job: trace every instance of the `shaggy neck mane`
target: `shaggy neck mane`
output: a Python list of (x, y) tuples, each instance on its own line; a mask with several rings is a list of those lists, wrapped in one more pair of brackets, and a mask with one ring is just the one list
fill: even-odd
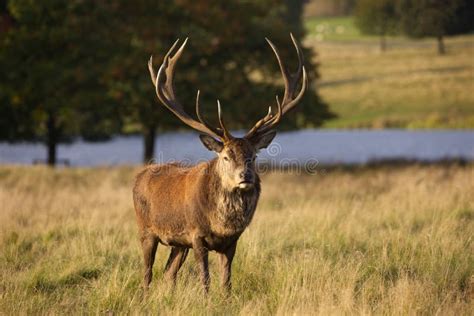
[(255, 186), (253, 189), (246, 191), (235, 189), (230, 190), (222, 186), (222, 182), (217, 167), (217, 157), (208, 163), (204, 180), (208, 183), (209, 189), (202, 193), (206, 195), (203, 200), (208, 202), (208, 205), (213, 205), (209, 219), (214, 231), (223, 235), (231, 235), (240, 233), (250, 224), (256, 207), (260, 192), (260, 179), (256, 176)]

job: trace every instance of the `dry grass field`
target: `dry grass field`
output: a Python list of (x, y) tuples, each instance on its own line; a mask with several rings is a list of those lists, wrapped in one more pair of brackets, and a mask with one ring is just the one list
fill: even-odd
[(253, 222), (240, 240), (234, 265), (233, 276), (234, 289), (231, 297), (225, 297), (217, 284), (215, 258), (211, 255), (212, 284), (210, 297), (205, 298), (201, 292), (193, 256), (189, 256), (180, 274), (176, 288), (161, 280), (162, 270), (169, 251), (160, 246), (150, 296), (144, 297), (141, 289), (142, 261), (132, 205), (131, 188), (136, 168), (52, 169), (41, 167), (0, 167), (0, 250), (0, 314), (81, 314), (85, 313), (234, 314), (402, 314), (474, 315), (474, 254), (473, 243), (474, 221), (474, 166), (413, 166), (327, 170), (311, 176), (277, 172), (263, 175), (263, 194)]

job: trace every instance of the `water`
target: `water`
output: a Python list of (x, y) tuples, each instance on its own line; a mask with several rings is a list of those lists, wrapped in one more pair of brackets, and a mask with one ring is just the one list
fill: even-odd
[[(270, 162), (276, 165), (291, 162), (305, 163), (310, 162), (329, 164), (341, 163), (348, 164), (356, 164), (376, 160), (399, 159), (408, 159), (430, 161), (434, 161), (442, 159), (457, 159), (474, 160), (474, 131), (443, 130), (439, 131), (371, 130), (305, 130), (293, 132), (279, 133), (270, 147), (261, 153), (260, 160)], [(58, 159), (67, 159), (72, 166), (120, 165), (141, 163), (143, 148), (143, 142), (141, 136), (118, 136), (109, 141), (100, 143), (92, 143), (79, 140), (71, 144), (58, 145)], [(159, 162), (182, 161), (189, 163), (193, 163), (214, 157), (213, 153), (206, 150), (201, 144), (195, 133), (165, 133), (157, 138), (155, 160)], [(0, 143), (0, 163), (30, 164), (35, 160), (46, 158), (46, 147), (40, 144), (24, 143), (14, 144)]]

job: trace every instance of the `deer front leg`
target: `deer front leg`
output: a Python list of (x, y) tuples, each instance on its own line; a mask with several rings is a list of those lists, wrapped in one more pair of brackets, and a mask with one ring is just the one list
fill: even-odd
[(196, 261), (200, 267), (201, 276), (201, 280), (203, 284), (206, 295), (209, 291), (210, 279), (209, 273), (208, 262), (208, 251), (204, 246), (204, 245), (203, 241), (201, 237), (196, 237), (193, 241), (193, 248), (195, 256)]
[(219, 258), (221, 269), (221, 286), (225, 287), (225, 290), (226, 288), (228, 294), (230, 293), (231, 289), (231, 269), (233, 258), (235, 254), (236, 250), (237, 241), (236, 240), (233, 244), (222, 253), (219, 253)]
[(158, 239), (154, 236), (144, 233), (141, 238), (141, 241), (144, 259), (144, 266), (145, 270), (143, 284), (145, 290), (147, 290), (152, 279), (152, 270), (155, 259), (156, 252), (158, 244)]

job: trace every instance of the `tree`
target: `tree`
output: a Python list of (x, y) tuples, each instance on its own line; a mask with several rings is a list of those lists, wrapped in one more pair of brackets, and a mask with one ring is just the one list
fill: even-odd
[[(145, 141), (144, 161), (148, 161), (153, 155), (156, 129), (164, 130), (184, 126), (157, 102), (146, 67), (147, 58), (153, 53), (155, 62), (159, 63), (175, 39), (189, 36), (190, 40), (185, 54), (181, 58), (176, 77), (176, 89), (179, 97), (192, 113), (197, 89), (201, 90), (203, 111), (210, 121), (216, 122), (216, 98), (221, 99), (226, 120), (233, 129), (248, 128), (258, 118), (264, 115), (269, 103), (274, 103), (272, 95), (277, 91), (281, 94), (280, 76), (278, 66), (264, 39), (267, 35), (281, 50), (289, 66), (297, 62), (289, 36), (291, 30), (301, 39), (304, 34), (301, 19), (303, 1), (285, 1), (267, 0), (251, 1), (237, 0), (224, 2), (208, 0), (199, 1), (183, 0), (165, 3), (143, 0), (129, 4), (120, 1), (114, 16), (120, 17), (113, 31), (121, 37), (122, 54), (115, 60), (115, 79), (111, 80), (113, 93), (119, 102), (127, 103), (126, 117), (141, 126)], [(316, 126), (333, 115), (319, 97), (314, 89), (310, 89), (299, 110), (286, 120), (286, 128)], [(306, 62), (312, 79), (318, 78), (317, 65), (312, 62), (312, 50), (305, 49)]]
[(110, 94), (119, 105), (126, 133), (138, 131), (142, 133), (144, 141), (143, 162), (149, 162), (154, 156), (156, 134), (157, 130), (167, 130), (181, 128), (181, 123), (170, 115), (165, 108), (158, 103), (148, 72), (147, 61), (153, 53), (156, 60), (161, 60), (171, 44), (181, 34), (177, 34), (177, 27), (182, 23), (187, 23), (183, 18), (185, 17), (174, 2), (160, 2), (145, 0), (130, 2), (117, 0), (109, 13), (114, 19), (109, 27), (108, 37), (114, 40), (114, 53), (109, 63), (109, 69), (107, 73), (107, 83)]
[(2, 120), (0, 120), (0, 137), (9, 141), (24, 140), (43, 141), (47, 146), (48, 154), (47, 163), (52, 166), (57, 163), (57, 144), (78, 135), (91, 139), (104, 138), (119, 130), (120, 126), (115, 109), (107, 96), (104, 84), (101, 80), (102, 65), (106, 59), (104, 40), (97, 31), (99, 23), (105, 16), (106, 8), (93, 2), (74, 0), (69, 1), (53, 0), (36, 1), (30, 0), (10, 0), (7, 4), (8, 15), (12, 17), (13, 23), (0, 37), (0, 64), (3, 72), (0, 82), (0, 95)]
[(474, 30), (474, 2), (470, 0), (453, 0), (449, 1), (439, 0), (399, 0), (399, 10), (401, 18), (401, 25), (403, 30), (406, 35), (416, 38), (429, 37), (436, 37), (438, 44), (438, 54), (445, 54), (445, 50), (444, 37), (448, 35), (454, 35), (466, 33)]
[[(141, 131), (144, 136), (144, 162), (153, 156), (156, 131), (180, 128), (184, 125), (157, 102), (147, 69), (148, 58), (152, 53), (156, 62), (160, 61), (175, 39), (189, 36), (191, 40), (178, 68), (176, 85), (179, 96), (192, 114), (196, 89), (201, 89), (203, 111), (210, 121), (216, 122), (216, 99), (221, 98), (227, 120), (233, 129), (247, 128), (264, 115), (269, 104), (276, 104), (272, 95), (282, 93), (279, 69), (270, 49), (264, 40), (266, 35), (273, 40), (290, 67), (297, 61), (289, 36), (291, 31), (301, 39), (304, 35), (301, 19), (303, 0), (293, 1), (261, 0), (204, 1), (179, 0), (172, 2), (145, 0), (130, 1), (118, 0), (102, 1), (62, 0), (8, 0), (7, 10), (14, 23), (1, 37), (0, 63), (6, 74), (0, 79), (1, 127), (0, 138), (12, 140), (24, 139), (44, 141), (48, 145), (50, 165), (55, 163), (57, 143), (79, 135), (91, 139), (103, 138), (121, 130), (125, 132)], [(319, 97), (312, 85), (301, 105), (283, 125), (289, 128), (317, 126), (333, 115)], [(319, 76), (311, 49), (304, 49), (309, 77), (314, 80)]]
[(398, 19), (396, 1), (398, 0), (358, 0), (355, 12), (355, 21), (357, 26), (364, 34), (375, 35), (379, 36), (380, 40), (380, 49), (382, 52), (386, 50), (386, 36), (397, 33)]

